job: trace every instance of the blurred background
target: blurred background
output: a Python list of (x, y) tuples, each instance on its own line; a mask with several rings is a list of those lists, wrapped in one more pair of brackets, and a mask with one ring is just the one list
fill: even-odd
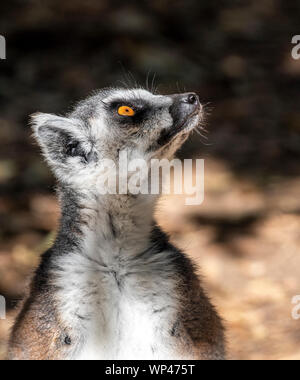
[(170, 197), (163, 199), (159, 208), (158, 220), (174, 241), (200, 264), (207, 288), (224, 319), (228, 330), (229, 356), (234, 359), (300, 359), (300, 322), (292, 319), (292, 297), (300, 293), (300, 106), (300, 61), (291, 59), (292, 37), (300, 33), (300, 2), (295, 0), (158, 0), (130, 2), (111, 0), (9, 0), (0, 4), (0, 33), (7, 39), (7, 61), (0, 61), (0, 294), (7, 298), (8, 319), (0, 322), (0, 358), (4, 357), (6, 341), (18, 300), (22, 298), (28, 277), (39, 262), (39, 256), (53, 238), (59, 214), (54, 192), (54, 181), (31, 138), (28, 116), (37, 111), (61, 114), (69, 110), (72, 105), (98, 88), (110, 85), (121, 86), (122, 81), (146, 85), (147, 77), (154, 82), (160, 92), (196, 91), (209, 110), (206, 138), (194, 135), (179, 154), (182, 158), (200, 157), (206, 160), (206, 197), (203, 205), (195, 208), (185, 207), (183, 198)]

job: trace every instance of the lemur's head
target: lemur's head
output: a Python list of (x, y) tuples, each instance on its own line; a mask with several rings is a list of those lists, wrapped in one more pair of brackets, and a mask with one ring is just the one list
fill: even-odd
[(167, 96), (157, 96), (145, 90), (104, 89), (81, 103), (66, 118), (50, 114), (34, 114), (33, 121), (34, 135), (39, 143), (50, 166), (61, 183), (71, 186), (84, 186), (89, 187), (96, 183), (102, 161), (108, 159), (117, 162), (119, 158), (119, 153), (126, 150), (130, 159), (142, 159), (149, 163), (152, 158), (171, 158), (193, 130), (200, 125), (203, 116), (202, 107), (196, 94), (192, 93)]

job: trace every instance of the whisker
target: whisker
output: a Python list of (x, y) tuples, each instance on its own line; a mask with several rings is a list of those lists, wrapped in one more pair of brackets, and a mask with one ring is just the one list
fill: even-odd
[(157, 88), (155, 88), (156, 72), (154, 72), (152, 80), (151, 92), (154, 93), (158, 92), (157, 91)]
[(147, 74), (146, 81), (146, 87), (147, 91), (150, 91), (149, 85), (149, 81), (151, 72), (151, 69), (149, 69)]
[(208, 137), (204, 135), (196, 128), (195, 130), (194, 128), (194, 132), (198, 134), (201, 138), (200, 140), (201, 144), (203, 144), (205, 146), (210, 146), (214, 145), (211, 143), (206, 142), (208, 141), (203, 141), (202, 139), (208, 140)]

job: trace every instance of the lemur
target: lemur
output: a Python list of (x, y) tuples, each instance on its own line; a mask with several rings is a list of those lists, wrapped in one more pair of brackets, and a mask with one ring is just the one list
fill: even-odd
[(168, 237), (154, 221), (155, 206), (158, 196), (137, 194), (100, 194), (97, 185), (99, 179), (101, 162), (106, 158), (117, 162), (120, 151), (126, 150), (130, 158), (140, 158), (149, 163), (153, 159), (171, 159), (192, 132), (201, 122), (204, 111), (197, 95), (193, 93), (164, 96), (157, 95), (142, 89), (120, 89), (109, 88), (100, 91), (76, 106), (74, 110), (65, 117), (48, 114), (35, 114), (32, 118), (34, 134), (49, 165), (57, 178), (61, 212), (60, 226), (54, 244), (44, 255), (31, 283), (30, 292), (23, 304), (12, 331), (9, 347), (9, 359), (14, 360), (168, 360), (225, 360), (224, 330), (222, 321), (203, 290), (194, 264), (186, 255), (171, 244)]

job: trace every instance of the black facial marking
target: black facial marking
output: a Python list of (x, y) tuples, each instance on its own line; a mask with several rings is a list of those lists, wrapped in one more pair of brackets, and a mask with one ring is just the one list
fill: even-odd
[(157, 144), (152, 145), (149, 149), (149, 151), (155, 151), (161, 147), (165, 146), (172, 141), (174, 137), (183, 131), (193, 117), (199, 114), (201, 108), (198, 97), (194, 94), (190, 94), (189, 96), (185, 95), (177, 95), (169, 96), (173, 99), (173, 103), (169, 110), (171, 116), (173, 120), (173, 124), (172, 128), (162, 130), (162, 131), (157, 141)]
[[(116, 121), (123, 127), (127, 127), (133, 125), (133, 126), (141, 124), (151, 112), (151, 108), (150, 105), (141, 99), (127, 99), (129, 101), (122, 99), (116, 100), (105, 106), (108, 112), (108, 113), (112, 119)], [(134, 110), (135, 114), (134, 116), (124, 116), (118, 114), (118, 109), (123, 106), (128, 106)]]
[(70, 346), (72, 343), (72, 341), (70, 337), (68, 336), (66, 336), (64, 341), (66, 345)]

